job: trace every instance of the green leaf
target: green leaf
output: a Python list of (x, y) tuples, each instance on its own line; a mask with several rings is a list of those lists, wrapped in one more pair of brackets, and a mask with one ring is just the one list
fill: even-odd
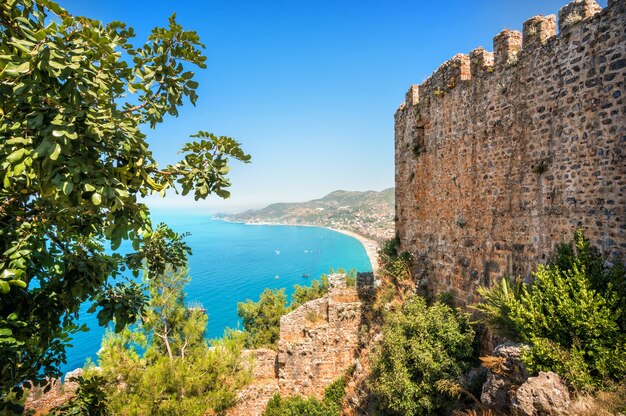
[(101, 196), (99, 193), (94, 193), (91, 198), (93, 204), (97, 206), (101, 204), (102, 201)]
[(26, 288), (26, 282), (25, 282), (21, 280), (17, 280), (13, 279), (15, 280), (10, 280), (9, 283), (10, 284), (17, 286), (21, 288)]
[(1, 276), (0, 274), (0, 279), (4, 280), (8, 280), (16, 275), (16, 274), (15, 270), (11, 269), (4, 269), (2, 272)]
[(59, 155), (61, 151), (61, 146), (57, 143), (55, 143), (53, 152), (49, 156), (51, 160), (57, 160)]
[(74, 187), (73, 182), (69, 181), (68, 182), (64, 182), (63, 187), (63, 192), (65, 195), (69, 195), (72, 191)]
[(129, 192), (123, 189), (116, 188), (115, 191), (118, 195), (125, 198), (129, 196)]
[(25, 149), (18, 149), (10, 154), (6, 159), (9, 163), (14, 163), (22, 159), (23, 156), (25, 155), (26, 151)]
[(20, 64), (9, 63), (5, 68), (3, 72), (8, 75), (13, 76), (18, 76), (26, 73), (29, 72), (30, 68), (30, 63), (27, 61)]

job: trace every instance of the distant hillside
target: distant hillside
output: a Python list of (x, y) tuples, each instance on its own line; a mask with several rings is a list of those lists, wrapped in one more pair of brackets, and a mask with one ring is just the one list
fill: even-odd
[(322, 198), (300, 203), (277, 203), (258, 210), (251, 210), (238, 214), (222, 215), (221, 218), (231, 221), (254, 223), (306, 224), (338, 228), (349, 230), (377, 240), (384, 240), (392, 237), (394, 232), (394, 210), (395, 188), (389, 188), (382, 191), (367, 191), (363, 192), (338, 190), (330, 193)]

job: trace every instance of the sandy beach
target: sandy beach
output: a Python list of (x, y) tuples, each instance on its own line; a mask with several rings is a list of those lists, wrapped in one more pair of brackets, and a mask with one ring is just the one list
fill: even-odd
[(326, 228), (343, 234), (348, 235), (358, 240), (363, 246), (370, 261), (374, 274), (377, 274), (378, 268), (378, 256), (379, 244), (373, 240), (351, 231), (339, 229), (328, 227), (320, 227), (322, 228)]
[[(377, 274), (378, 268), (378, 255), (379, 245), (376, 241), (351, 231), (311, 224), (298, 224), (280, 223), (258, 222), (253, 223), (243, 222), (243, 224), (250, 225), (286, 226), (292, 226), (315, 227), (324, 228), (350, 236), (358, 240), (364, 248), (369, 259), (374, 274)], [(233, 222), (223, 219), (219, 219), (228, 222)]]

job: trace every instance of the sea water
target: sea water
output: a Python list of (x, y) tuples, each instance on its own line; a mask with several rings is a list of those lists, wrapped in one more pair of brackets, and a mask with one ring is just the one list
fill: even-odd
[[(186, 287), (186, 303), (201, 303), (208, 314), (207, 338), (221, 337), (225, 328), (241, 328), (237, 313), (237, 303), (250, 299), (257, 301), (261, 292), (266, 288), (276, 289), (285, 288), (289, 297), (293, 292), (293, 284), (309, 285), (312, 280), (333, 269), (342, 268), (346, 270), (371, 271), (371, 264), (361, 243), (354, 238), (328, 229), (318, 227), (263, 225), (251, 225), (226, 222), (214, 219), (205, 213), (177, 211), (154, 211), (152, 215), (153, 223), (165, 222), (178, 233), (190, 232), (186, 241), (194, 253), (189, 259), (190, 282)], [(82, 366), (87, 358), (97, 363), (97, 355), (105, 329), (99, 326), (95, 314), (86, 314), (87, 305), (81, 309), (80, 323), (85, 323), (90, 328), (88, 332), (75, 334), (67, 353), (67, 363), (61, 367), (66, 372)]]

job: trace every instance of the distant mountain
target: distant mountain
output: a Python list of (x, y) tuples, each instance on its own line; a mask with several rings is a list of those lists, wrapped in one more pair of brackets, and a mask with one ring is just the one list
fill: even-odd
[(389, 188), (382, 191), (367, 191), (363, 192), (338, 190), (330, 193), (322, 198), (300, 203), (276, 203), (259, 210), (251, 210), (238, 214), (222, 215), (221, 218), (231, 221), (253, 223), (308, 224), (349, 230), (377, 240), (392, 238), (394, 231), (394, 212), (395, 188)]

